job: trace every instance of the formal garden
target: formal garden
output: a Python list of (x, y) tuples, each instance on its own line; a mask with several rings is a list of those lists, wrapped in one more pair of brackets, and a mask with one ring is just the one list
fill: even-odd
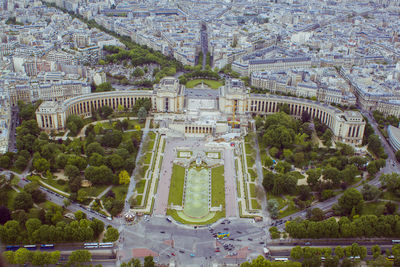
[[(177, 221), (186, 224), (191, 224), (202, 225), (212, 223), (225, 216), (225, 191), (224, 166), (215, 166), (209, 167), (206, 163), (192, 162), (187, 168), (177, 163), (173, 165), (169, 193), (167, 214)], [(193, 152), (189, 151), (177, 151), (178, 158), (190, 158)], [(206, 153), (207, 157), (221, 158), (219, 151), (211, 153)]]

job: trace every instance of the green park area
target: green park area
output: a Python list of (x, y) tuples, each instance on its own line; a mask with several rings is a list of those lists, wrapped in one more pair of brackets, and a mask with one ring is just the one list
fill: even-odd
[[(177, 221), (186, 224), (193, 224), (202, 225), (209, 224), (225, 216), (225, 198), (224, 175), (224, 167), (221, 166), (210, 169), (193, 167), (188, 170), (187, 180), (185, 183), (185, 168), (174, 164), (169, 195), (169, 204), (182, 205), (183, 209), (181, 210), (168, 209), (166, 213)], [(211, 198), (211, 207), (222, 207), (222, 211), (210, 211), (208, 203), (210, 196)], [(209, 187), (209, 171), (211, 171), (211, 195), (208, 189)], [(186, 182), (186, 188), (183, 187)], [(185, 195), (185, 199), (183, 199), (183, 195)]]
[[(1, 214), (0, 232), (4, 232), (3, 225), (7, 225), (7, 229), (14, 226), (13, 233), (22, 233), (12, 237), (0, 236), (0, 241), (4, 244), (23, 243), (27, 244), (31, 243), (80, 242), (97, 240), (104, 228), (100, 229), (96, 224), (100, 224), (97, 220), (82, 222), (86, 218), (85, 214), (77, 214), (74, 221), (69, 214), (68, 219), (64, 216), (71, 212), (68, 208), (72, 201), (98, 212), (106, 216), (116, 216), (121, 213), (130, 180), (130, 176), (135, 166), (136, 157), (142, 138), (141, 127), (144, 121), (132, 120), (128, 118), (117, 118), (110, 107), (104, 107), (93, 113), (91, 118), (84, 118), (72, 115), (67, 118), (67, 128), (71, 133), (70, 138), (55, 140), (59, 136), (56, 132), (46, 133), (40, 130), (36, 120), (35, 111), (39, 104), (26, 104), (18, 102), (21, 123), (16, 130), (16, 141), (18, 152), (9, 152), (0, 156), (0, 167), (6, 170), (12, 169), (18, 173), (29, 172), (29, 176), (23, 177), (16, 175), (9, 180), (0, 175), (0, 205), (4, 210)], [(65, 197), (61, 207), (47, 200), (47, 194), (40, 189), (41, 187), (59, 194)], [(63, 222), (63, 228), (69, 231), (68, 235), (58, 232), (54, 232), (59, 222)], [(18, 181), (23, 178), (32, 181), (23, 187), (18, 187)], [(35, 229), (27, 229), (29, 220), (34, 220)], [(86, 226), (84, 230), (79, 228), (81, 224), (69, 225), (80, 221)], [(133, 109), (125, 112), (131, 112), (130, 117), (135, 117)], [(89, 226), (93, 226), (93, 231), (85, 232)], [(49, 235), (31, 233), (36, 230)], [(137, 106), (135, 110), (142, 108)]]
[(217, 89), (223, 85), (223, 84), (219, 82), (214, 80), (200, 79), (193, 79), (195, 80), (191, 80), (186, 83), (186, 87), (189, 88), (193, 88), (196, 86), (201, 84), (202, 83), (207, 86), (211, 88), (212, 89)]
[(179, 165), (175, 164), (173, 166), (169, 195), (169, 199), (168, 204), (178, 205), (182, 205), (183, 199), (184, 182), (185, 176), (185, 168)]

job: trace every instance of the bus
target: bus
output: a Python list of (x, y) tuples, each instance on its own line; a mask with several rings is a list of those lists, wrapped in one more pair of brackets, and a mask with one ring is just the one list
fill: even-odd
[(388, 257), (387, 255), (386, 260), (390, 261), (394, 261), (394, 258), (396, 258), (392, 255), (389, 256)]
[(275, 258), (274, 261), (282, 262), (286, 262), (290, 259), (286, 258), (280, 257), (279, 258)]
[(20, 247), (21, 246), (13, 245), (8, 245), (7, 247), (6, 245), (6, 250), (9, 251), (15, 251), (19, 249)]
[(222, 239), (227, 238), (231, 235), (230, 234), (229, 232), (225, 232), (223, 233), (218, 233), (217, 235), (218, 239)]
[(115, 245), (111, 242), (107, 242), (105, 243), (99, 243), (99, 247), (102, 248), (111, 248)]
[(84, 248), (98, 248), (99, 246), (99, 244), (97, 243), (84, 243)]
[(41, 244), (40, 247), (40, 249), (54, 249), (54, 244)]
[(36, 250), (36, 245), (24, 245), (24, 249), (25, 248), (29, 250)]

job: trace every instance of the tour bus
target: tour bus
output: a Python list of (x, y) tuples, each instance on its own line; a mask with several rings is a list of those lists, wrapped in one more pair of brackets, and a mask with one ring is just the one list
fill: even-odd
[(19, 249), (21, 247), (17, 245), (8, 245), (7, 247), (6, 245), (6, 250), (9, 251), (15, 251)]
[(25, 248), (29, 250), (36, 250), (36, 245), (24, 245), (24, 249)]
[(111, 242), (107, 242), (105, 243), (99, 243), (99, 247), (102, 248), (111, 248), (115, 245)]
[(286, 262), (290, 259), (286, 258), (280, 257), (279, 258), (275, 258), (274, 261), (282, 262)]
[(54, 249), (54, 244), (41, 244), (40, 247), (40, 249)]
[(227, 238), (231, 235), (230, 234), (229, 232), (225, 232), (223, 233), (218, 233), (217, 235), (218, 239), (222, 239)]
[(98, 246), (99, 248), (98, 243), (84, 243), (84, 248), (90, 248), (88, 249), (93, 248), (98, 248)]

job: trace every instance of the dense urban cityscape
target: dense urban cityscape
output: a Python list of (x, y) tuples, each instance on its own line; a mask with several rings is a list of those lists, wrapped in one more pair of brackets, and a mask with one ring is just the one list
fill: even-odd
[(400, 266), (400, 0), (228, 0), (206, 1), (176, 0), (0, 0), (0, 248), (5, 266), (215, 266)]

